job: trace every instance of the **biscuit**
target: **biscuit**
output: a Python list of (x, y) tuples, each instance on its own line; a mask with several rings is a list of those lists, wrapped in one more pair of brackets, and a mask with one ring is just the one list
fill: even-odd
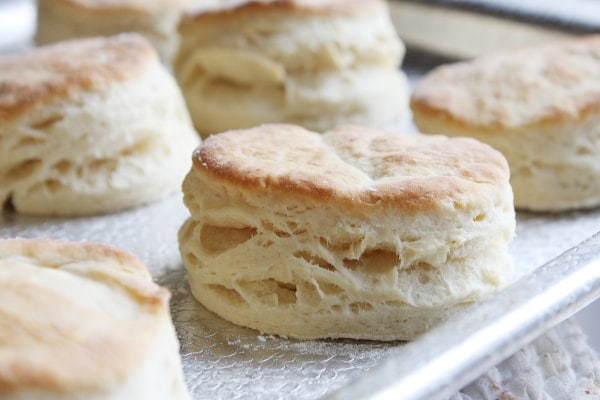
[(354, 0), (347, 2), (332, 0), (317, 2), (306, 0), (282, 0), (273, 2), (252, 2), (211, 11), (189, 12), (180, 22), (181, 44), (174, 62), (174, 70), (185, 97), (196, 128), (204, 135), (230, 129), (249, 128), (265, 122), (289, 122), (322, 131), (344, 122), (378, 126), (393, 124), (399, 121), (408, 109), (408, 92), (406, 78), (399, 68), (405, 49), (393, 29), (385, 2), (378, 0)]
[(600, 96), (600, 34), (518, 51), (499, 54), (473, 61), (441, 66), (430, 73), (416, 85), (411, 102), (415, 122), (422, 132), (446, 134), (452, 136), (470, 136), (489, 144), (502, 152), (508, 160), (511, 171), (511, 183), (515, 193), (515, 205), (519, 208), (540, 211), (555, 211), (600, 206)]
[(189, 118), (184, 101), (174, 80), (159, 62), (155, 52), (143, 37), (135, 34), (124, 34), (110, 38), (84, 39), (67, 42), (0, 58), (0, 204), (12, 203), (17, 212), (50, 215), (74, 215), (110, 212), (152, 201), (179, 190), (180, 183), (189, 167), (189, 155), (199, 141)]
[(456, 311), (503, 286), (511, 276), (512, 264), (507, 248), (516, 226), (507, 163), (500, 153), (474, 139), (421, 135), (399, 135), (358, 127), (341, 127), (320, 135), (292, 125), (265, 125), (249, 130), (232, 131), (209, 137), (194, 154), (193, 167), (183, 183), (184, 201), (192, 214), (179, 232), (180, 247), (193, 294), (206, 307), (227, 320), (268, 333), (305, 339), (338, 337), (385, 340), (412, 339)]
[(38, 45), (42, 45), (77, 38), (101, 36), (109, 36), (126, 32), (137, 32), (145, 36), (152, 44), (158, 52), (162, 60), (167, 63), (171, 61), (178, 45), (179, 37), (177, 30), (177, 24), (184, 9), (190, 4), (191, 0), (45, 0), (38, 0), (37, 29), (35, 40)]
[(21, 400), (31, 399), (58, 400), (104, 400), (143, 399), (154, 400), (189, 399), (182, 375), (178, 343), (169, 313), (169, 292), (153, 283), (148, 271), (136, 257), (117, 249), (105, 245), (76, 243), (43, 239), (14, 239), (0, 241), (0, 399)]

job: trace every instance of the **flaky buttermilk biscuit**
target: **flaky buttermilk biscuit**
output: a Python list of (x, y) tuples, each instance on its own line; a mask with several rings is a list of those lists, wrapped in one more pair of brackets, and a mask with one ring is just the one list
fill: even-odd
[(233, 131), (210, 137), (194, 154), (193, 167), (184, 182), (184, 200), (192, 215), (180, 230), (180, 248), (194, 296), (210, 310), (235, 323), (268, 333), (300, 338), (342, 337), (385, 340), (412, 339), (460, 308), (503, 286), (511, 275), (511, 262), (506, 247), (514, 232), (515, 221), (508, 167), (500, 153), (472, 139), (419, 135), (395, 135), (359, 127), (342, 127), (320, 135), (292, 125), (266, 125), (249, 130)]
[(424, 78), (417, 86), (413, 94), (411, 104), (416, 124), (423, 132), (447, 134), (453, 136), (470, 136), (492, 145), (506, 156), (511, 170), (511, 181), (515, 194), (515, 205), (519, 208), (542, 211), (554, 211), (600, 205), (600, 36), (592, 36), (530, 49), (500, 54), (473, 61), (439, 67)]
[(71, 215), (110, 212), (152, 201), (178, 190), (182, 179), (189, 167), (189, 154), (198, 142), (180, 92), (173, 79), (159, 62), (153, 48), (140, 35), (128, 34), (104, 39), (84, 39), (36, 49), (20, 54), (0, 57), (0, 190), (0, 203), (12, 202), (17, 211), (30, 214)]
[(152, 44), (160, 55), (163, 61), (169, 63), (172, 59), (178, 44), (177, 24), (184, 8), (190, 4), (192, 0), (38, 0), (36, 44), (47, 44), (65, 40), (85, 37), (108, 36), (126, 32), (137, 32), (145, 36)]
[(148, 272), (138, 259), (127, 253), (105, 245), (73, 243), (40, 239), (0, 240), (0, 400), (127, 400), (133, 399), (156, 400), (189, 399), (183, 380), (176, 336), (169, 315), (169, 292), (154, 284)]
[(184, 94), (196, 128), (204, 135), (229, 129), (248, 128), (266, 122), (288, 122), (319, 130), (325, 130), (344, 122), (381, 126), (396, 122), (405, 114), (408, 96), (406, 78), (399, 68), (405, 49), (393, 29), (385, 2), (377, 0), (327, 1), (284, 0), (271, 2), (248, 2), (234, 7), (190, 13), (183, 18), (180, 26), (181, 44), (174, 63), (175, 74)]

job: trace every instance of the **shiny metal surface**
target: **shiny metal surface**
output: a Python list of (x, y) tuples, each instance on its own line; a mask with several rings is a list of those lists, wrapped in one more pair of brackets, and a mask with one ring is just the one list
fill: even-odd
[(367, 374), (332, 395), (329, 399), (370, 399), (374, 400), (395, 399), (439, 399), (447, 397), (475, 379), (489, 368), (506, 358), (536, 337), (582, 308), (600, 296), (600, 232), (540, 268), (511, 287), (426, 335), (418, 341), (405, 346), (402, 350)]

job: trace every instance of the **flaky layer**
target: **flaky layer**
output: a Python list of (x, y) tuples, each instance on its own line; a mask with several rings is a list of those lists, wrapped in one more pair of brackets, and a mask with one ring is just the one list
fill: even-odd
[(4, 138), (0, 144), (0, 203), (11, 202), (18, 212), (34, 214), (54, 214), (69, 215), (108, 212), (142, 204), (162, 197), (177, 190), (189, 164), (189, 154), (198, 143), (198, 139), (192, 127), (182, 98), (174, 81), (155, 59), (140, 70), (137, 76), (87, 89), (72, 88), (60, 97), (55, 97), (11, 119), (0, 127), (0, 135)]
[(600, 187), (597, 183), (600, 179), (600, 117), (592, 114), (578, 122), (562, 122), (556, 124), (522, 128), (511, 130), (505, 129), (482, 131), (478, 129), (454, 125), (441, 116), (432, 117), (415, 112), (415, 122), (421, 131), (433, 133), (443, 132), (451, 136), (468, 136), (486, 142), (501, 152), (507, 158), (511, 171), (511, 185), (514, 191), (516, 207), (536, 211), (558, 211), (571, 209), (595, 207), (600, 204)]
[(220, 132), (236, 128), (249, 128), (268, 122), (277, 122), (286, 121), (318, 131), (323, 131), (343, 123), (352, 123), (383, 127), (398, 122), (401, 116), (407, 115), (408, 105), (408, 85), (404, 75), (395, 70), (382, 70), (376, 68), (344, 72), (328, 73), (316, 77), (312, 75), (299, 78), (290, 78), (278, 85), (271, 86), (239, 87), (220, 80), (198, 80), (182, 88), (193, 120), (197, 129), (204, 134)]
[[(270, 333), (303, 338), (330, 337), (348, 337), (389, 340), (394, 339), (411, 339), (455, 308), (474, 301), (504, 285), (512, 274), (506, 246), (515, 227), (510, 193), (505, 193), (504, 207), (478, 211), (448, 210), (444, 213), (403, 214), (390, 210), (376, 214), (359, 215), (350, 213), (338, 204), (323, 204), (274, 195), (261, 195), (228, 185), (221, 185), (213, 179), (189, 178), (186, 182), (186, 202), (193, 215), (180, 232), (181, 249), (195, 296), (210, 309), (226, 319)], [(419, 322), (420, 311), (430, 316)]]
[(393, 29), (384, 3), (367, 1), (363, 12), (347, 13), (342, 9), (330, 9), (326, 12), (303, 13), (279, 4), (265, 6), (269, 12), (256, 13), (253, 7), (264, 7), (256, 5), (187, 16), (180, 25), (182, 40), (174, 65), (175, 73), (186, 98), (197, 128), (205, 134), (229, 129), (249, 127), (266, 122), (293, 122), (317, 129), (330, 128), (341, 121), (351, 121), (380, 126), (398, 120), (405, 111), (407, 92), (405, 78), (398, 69), (405, 49)]
[(76, 8), (84, 10), (96, 11), (101, 15), (104, 13), (135, 13), (150, 14), (175, 8), (181, 8), (191, 3), (191, 0), (41, 0), (40, 4), (54, 5), (57, 6)]
[(183, 24), (193, 24), (224, 23), (233, 20), (238, 20), (241, 16), (252, 19), (268, 14), (283, 13), (290, 16), (302, 16), (309, 15), (318, 16), (363, 14), (381, 10), (385, 5), (384, 0), (274, 0), (270, 1), (252, 0), (248, 1), (240, 0), (226, 0), (217, 3), (210, 7), (203, 7), (204, 4), (200, 3), (191, 9), (183, 19)]
[[(302, 338), (345, 337), (388, 340), (411, 339), (448, 314), (502, 287), (511, 276), (511, 262), (506, 249), (516, 227), (506, 165), (493, 161), (498, 153), (479, 143), (438, 137), (393, 135), (356, 128), (341, 128), (320, 136), (288, 127), (295, 136), (279, 134), (287, 126), (264, 126), (251, 131), (228, 133), (209, 138), (197, 152), (194, 166), (184, 182), (184, 200), (192, 215), (179, 232), (180, 247), (195, 298), (225, 319), (269, 333)], [(469, 177), (457, 178), (462, 170), (469, 170)]]
[(175, 2), (157, 1), (126, 1), (122, 0), (104, 1), (40, 0), (38, 4), (37, 25), (35, 40), (38, 45), (43, 45), (78, 38), (116, 35), (125, 32), (136, 32), (143, 35), (153, 46), (158, 52), (162, 61), (167, 63), (171, 62), (179, 42), (177, 30), (177, 24), (184, 9), (191, 1), (185, 0)]
[(176, 340), (169, 316), (168, 292), (154, 284), (144, 266), (133, 256), (108, 246), (36, 239), (0, 240), (0, 399), (124, 399), (128, 398), (169, 399), (186, 399), (187, 395), (183, 384)]
[[(225, 319), (236, 324), (252, 328), (264, 333), (306, 340), (325, 338), (343, 338), (390, 341), (397, 340), (413, 340), (447, 319), (453, 314), (469, 306), (469, 302), (438, 309), (415, 308), (394, 300), (379, 299), (366, 301), (360, 297), (347, 296), (342, 299), (328, 293), (322, 295), (312, 296), (317, 303), (329, 303), (330, 309), (326, 306), (316, 309), (310, 306), (298, 307), (289, 305), (296, 295), (306, 297), (306, 286), (298, 289), (297, 282), (285, 283), (272, 279), (250, 282), (241, 281), (228, 288), (229, 283), (207, 284), (204, 278), (190, 275), (190, 282), (194, 297), (208, 309)], [(273, 302), (276, 297), (277, 305)]]

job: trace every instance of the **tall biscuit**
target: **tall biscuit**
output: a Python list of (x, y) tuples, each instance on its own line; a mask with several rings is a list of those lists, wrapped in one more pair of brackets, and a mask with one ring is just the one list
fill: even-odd
[(134, 399), (157, 400), (189, 400), (183, 380), (178, 344), (169, 313), (169, 293), (152, 282), (149, 273), (137, 258), (120, 250), (103, 245), (74, 243), (41, 239), (0, 240), (0, 400), (117, 400)]
[(184, 200), (192, 215), (180, 230), (180, 248), (194, 296), (209, 309), (232, 322), (274, 334), (307, 339), (331, 337), (389, 340), (414, 338), (455, 311), (504, 286), (511, 276), (511, 261), (506, 248), (516, 225), (507, 162), (496, 150), (474, 140), (421, 135), (396, 135), (360, 127), (342, 127), (320, 135), (292, 125), (266, 125), (249, 130), (233, 131), (209, 137), (194, 154), (193, 167), (184, 182)]
[(18, 212), (49, 215), (79, 215), (114, 211), (152, 201), (179, 190), (180, 182), (189, 166), (189, 154), (200, 141), (191, 124), (181, 93), (173, 79), (159, 62), (154, 50), (140, 35), (127, 34), (109, 38), (83, 39), (32, 50), (19, 54), (0, 57), (0, 204), (11, 202)]
[(470, 136), (490, 144), (505, 155), (511, 168), (511, 181), (515, 194), (515, 204), (519, 208), (541, 211), (558, 211), (567, 209), (600, 206), (600, 106), (600, 35), (597, 35), (533, 48), (499, 54), (473, 61), (441, 66), (430, 73), (415, 87), (411, 102), (415, 123), (423, 132), (447, 134), (453, 136)]
[(406, 113), (408, 99), (406, 78), (399, 68), (405, 49), (393, 29), (385, 2), (378, 0), (327, 1), (284, 0), (269, 2), (249, 2), (236, 6), (209, 11), (189, 12), (180, 23), (181, 44), (174, 63), (175, 74), (182, 89), (196, 127), (203, 135), (231, 129), (248, 128), (266, 122), (289, 122), (320, 131), (348, 122), (377, 126), (395, 123)]

